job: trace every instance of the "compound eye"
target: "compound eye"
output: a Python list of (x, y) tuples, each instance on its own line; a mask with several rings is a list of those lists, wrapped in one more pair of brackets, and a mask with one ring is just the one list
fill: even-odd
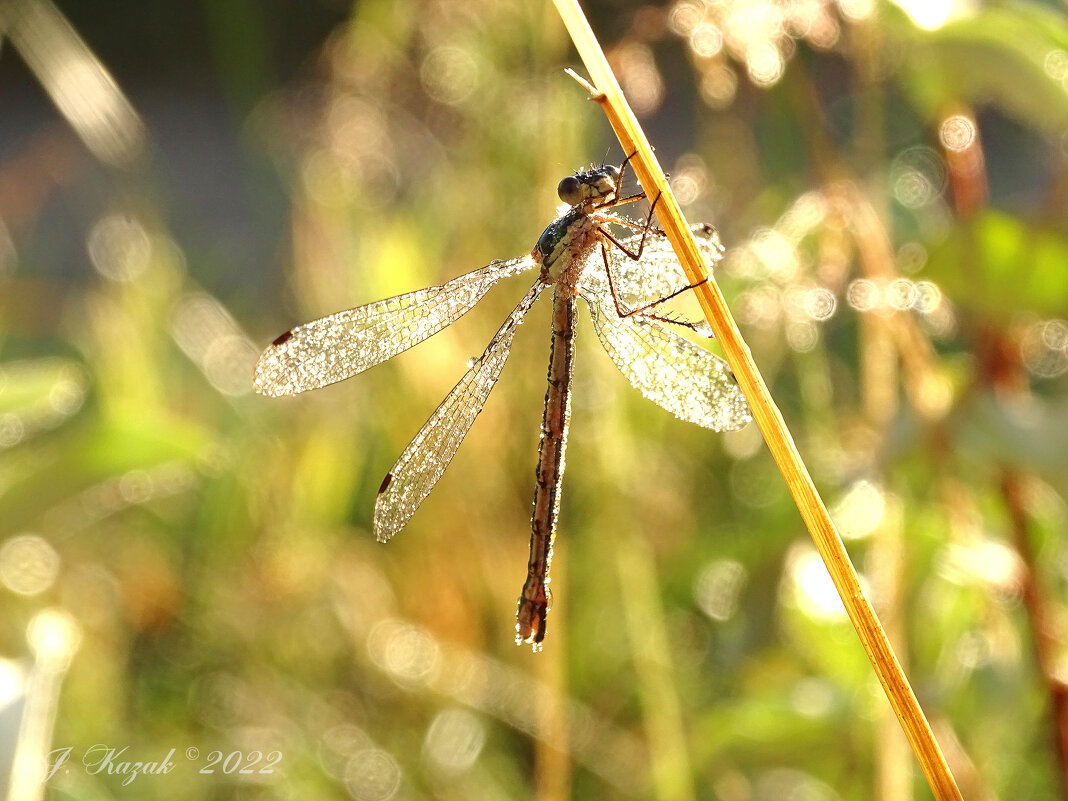
[(570, 205), (574, 205), (578, 203), (582, 200), (583, 194), (582, 184), (576, 176), (569, 176), (560, 181), (558, 188), (558, 194), (561, 200)]

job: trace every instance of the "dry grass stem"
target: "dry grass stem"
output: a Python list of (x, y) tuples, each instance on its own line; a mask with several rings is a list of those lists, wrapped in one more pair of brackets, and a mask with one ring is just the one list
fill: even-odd
[(870, 602), (864, 595), (849, 557), (775, 404), (714, 280), (710, 277), (668, 182), (576, 0), (553, 0), (593, 80), (592, 85), (575, 76), (591, 91), (592, 98), (602, 106), (626, 154), (634, 154), (629, 162), (650, 198), (660, 194), (656, 214), (691, 282), (702, 282), (695, 290), (704, 313), (749, 402), (751, 410), (840, 595), (852, 623), (937, 800), (962, 799), (944, 757)]

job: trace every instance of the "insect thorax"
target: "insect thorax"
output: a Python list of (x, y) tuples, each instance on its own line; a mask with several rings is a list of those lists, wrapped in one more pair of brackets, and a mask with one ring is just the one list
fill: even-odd
[(542, 269), (542, 280), (548, 283), (557, 283), (562, 279), (570, 283), (576, 283), (578, 279), (577, 273), (566, 278), (565, 273), (573, 273), (597, 240), (597, 227), (601, 221), (596, 213), (592, 214), (584, 211), (581, 206), (576, 206), (548, 226), (539, 239), (535, 249), (535, 255), (540, 258)]
[(583, 215), (578, 207), (574, 207), (553, 222), (544, 230), (537, 243), (536, 250), (540, 256), (542, 264), (546, 267), (551, 267), (559, 256), (562, 244), (571, 225)]

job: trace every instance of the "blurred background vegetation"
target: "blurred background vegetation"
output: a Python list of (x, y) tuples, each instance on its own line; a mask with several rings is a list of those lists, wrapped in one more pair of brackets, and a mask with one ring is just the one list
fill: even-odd
[[(284, 329), (321, 314), (449, 279), (494, 259), (527, 253), (555, 211), (555, 182), (579, 166), (622, 158), (599, 111), (561, 70), (578, 62), (550, 5), (516, 0), (319, 2), (0, 0), (0, 654), (0, 768), (16, 762), (11, 797), (48, 798), (660, 799), (740, 801), (925, 798), (930, 796), (755, 427), (721, 437), (674, 420), (633, 392), (581, 328), (570, 448), (554, 574), (555, 605), (543, 654), (513, 646), (514, 607), (524, 572), (548, 338), (546, 303), (532, 314), (499, 387), (444, 480), (401, 537), (383, 547), (369, 533), (373, 500), (386, 469), (521, 294), (523, 281), (495, 290), (472, 315), (422, 346), (352, 381), (290, 400), (252, 395), (250, 373), (259, 350)], [(967, 799), (1065, 799), (1068, 758), (1068, 549), (1064, 540), (1068, 486), (1068, 11), (1064, 3), (960, 0), (679, 0), (658, 5), (621, 0), (584, 5), (691, 219), (716, 223), (729, 250), (717, 274), (887, 626)], [(80, 756), (99, 743), (149, 762), (175, 749), (171, 773), (129, 781), (83, 768)], [(18, 759), (69, 746), (72, 762), (47, 782), (18, 773)]]

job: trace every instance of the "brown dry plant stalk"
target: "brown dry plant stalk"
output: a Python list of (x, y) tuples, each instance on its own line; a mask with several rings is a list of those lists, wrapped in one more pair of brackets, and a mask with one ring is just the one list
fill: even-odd
[(873, 608), (863, 592), (850, 558), (785, 424), (716, 283), (709, 274), (670, 187), (582, 11), (576, 0), (553, 0), (590, 75), (593, 84), (568, 71), (587, 88), (605, 112), (643, 188), (650, 197), (658, 197), (656, 215), (694, 288), (702, 309), (748, 401), (750, 408), (843, 602), (852, 623), (933, 792), (939, 801), (962, 798), (945, 758)]

